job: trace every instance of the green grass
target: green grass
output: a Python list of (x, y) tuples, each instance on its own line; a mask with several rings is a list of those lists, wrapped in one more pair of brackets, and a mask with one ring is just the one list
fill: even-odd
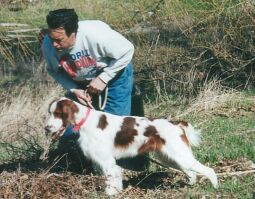
[[(255, 104), (254, 92), (250, 91), (249, 92), (237, 93), (229, 102), (229, 100), (214, 109), (200, 112), (195, 111), (182, 118), (190, 121), (202, 129), (202, 133), (203, 139), (200, 148), (194, 148), (194, 153), (198, 160), (207, 165), (214, 168), (217, 173), (231, 172), (240, 171), (235, 169), (236, 164), (243, 168), (242, 165), (247, 163), (247, 161), (255, 161), (255, 142), (255, 135), (254, 131), (255, 125), (254, 119), (255, 115), (253, 108)], [(218, 190), (214, 190), (208, 180), (203, 178), (198, 180), (198, 183), (194, 186), (180, 186), (177, 178), (165, 185), (162, 177), (162, 184), (156, 189), (149, 188), (147, 192), (143, 194), (143, 197), (148, 198), (162, 197), (169, 198), (170, 196), (174, 198), (199, 198), (203, 197), (208, 198), (251, 198), (255, 186), (254, 173), (243, 175), (228, 175), (219, 177), (220, 185)], [(186, 100), (178, 100), (172, 96), (164, 98), (168, 100), (152, 110), (150, 106), (155, 107), (156, 104), (153, 105), (146, 102), (145, 107), (147, 111), (146, 115), (152, 115), (161, 117), (168, 115), (170, 110), (179, 112), (176, 107), (186, 111), (189, 105)], [(162, 171), (172, 173), (172, 172), (152, 163), (151, 164), (148, 175)], [(6, 160), (11, 160), (11, 154), (1, 154), (1, 165)], [(90, 192), (96, 198), (104, 198), (104, 196), (96, 192)], [(180, 181), (185, 181), (184, 176), (180, 176)], [(229, 172), (227, 168), (233, 168)], [(20, 153), (16, 152), (13, 157)], [(31, 156), (36, 153), (30, 152)], [(166, 185), (167, 190), (163, 189)], [(241, 112), (244, 108), (245, 112)], [(5, 146), (3, 144), (0, 148)], [(0, 149), (2, 153), (4, 150)], [(21, 149), (27, 149), (26, 147)], [(22, 140), (20, 140), (22, 145)]]
[[(208, 110), (204, 110), (200, 111), (195, 109), (182, 117), (178, 117), (179, 113), (187, 111), (188, 106), (185, 100), (171, 97), (167, 98), (157, 105), (147, 104), (148, 111), (146, 114), (156, 117), (158, 116), (175, 118), (187, 120), (202, 130), (202, 144), (197, 148), (193, 148), (194, 153), (198, 160), (205, 164), (215, 168), (217, 173), (231, 172), (235, 172), (234, 165), (239, 165), (241, 167), (248, 161), (255, 162), (255, 93), (253, 89), (249, 90), (227, 96), (225, 101), (219, 101), (216, 107)], [(251, 198), (254, 193), (255, 183), (255, 177), (254, 172), (246, 175), (228, 175), (219, 177), (220, 185), (218, 190), (213, 189), (206, 179), (187, 190), (181, 191), (185, 194), (180, 198), (201, 198), (203, 195), (206, 198), (247, 198)], [(158, 171), (158, 167), (152, 168), (152, 171)], [(228, 170), (229, 167), (233, 170)], [(239, 168), (241, 170), (246, 168)]]
[(234, 160), (240, 157), (245, 157), (255, 162), (255, 112), (254, 108), (255, 103), (254, 92), (248, 92), (250, 93), (244, 92), (235, 96), (234, 96), (219, 107), (218, 110), (213, 110), (207, 114), (195, 115), (194, 123), (202, 123), (201, 127), (203, 130), (203, 143), (201, 148), (198, 152), (198, 157), (204, 161), (208, 161), (213, 162), (220, 161), (226, 159)]
[(0, 86), (3, 86), (8, 83), (17, 81), (18, 79), (18, 77), (13, 75), (11, 76), (9, 76), (1, 78), (0, 82)]
[[(220, 190), (228, 196), (234, 195), (232, 196), (235, 198), (244, 198), (242, 199), (248, 198), (246, 199), (252, 198), (252, 194), (254, 194), (254, 189), (253, 189), (255, 186), (254, 176), (247, 176), (239, 179), (234, 177), (225, 179), (221, 186)], [(236, 197), (236, 195), (239, 195), (239, 197)]]
[(253, 116), (249, 117), (232, 118), (218, 117), (217, 116), (208, 118), (207, 115), (207, 121), (203, 128), (207, 128), (203, 132), (203, 141), (202, 146), (198, 152), (198, 157), (205, 162), (209, 161), (212, 162), (217, 162), (222, 160), (227, 159), (233, 160), (239, 157), (246, 157), (251, 160), (255, 161), (255, 133), (249, 131), (254, 130), (255, 125), (254, 122), (255, 113)]
[(170, 17), (175, 13), (186, 11), (187, 14), (199, 17), (204, 16), (202, 17), (208, 16), (212, 13), (218, 13), (225, 9), (226, 10), (231, 9), (245, 2), (244, 0), (240, 1), (230, 0), (222, 1), (218, 0), (214, 1), (200, 0), (175, 0), (171, 1), (149, 0), (145, 0), (137, 1), (133, 0), (127, 1), (122, 0), (120, 1), (113, 0), (109, 1), (99, 0), (92, 2), (85, 2), (81, 0), (53, 0), (46, 3), (42, 1), (28, 6), (27, 8), (15, 12), (9, 11), (10, 5), (3, 5), (0, 9), (0, 21), (3, 22), (28, 23), (34, 27), (45, 27), (45, 15), (51, 10), (62, 8), (75, 8), (81, 19), (99, 19), (107, 21), (107, 23), (114, 25), (118, 25), (123, 28), (140, 21), (150, 20), (148, 13), (151, 12), (158, 12), (160, 17), (166, 18)]
[(242, 177), (229, 177), (222, 179), (221, 177), (220, 182), (220, 186), (218, 190), (214, 190), (213, 188), (206, 185), (204, 185), (197, 187), (193, 188), (193, 190), (187, 193), (185, 198), (189, 198), (191, 199), (196, 198), (200, 198), (205, 195), (205, 198), (214, 198), (235, 199), (251, 199), (254, 191), (253, 189), (255, 186), (254, 176), (244, 176)]

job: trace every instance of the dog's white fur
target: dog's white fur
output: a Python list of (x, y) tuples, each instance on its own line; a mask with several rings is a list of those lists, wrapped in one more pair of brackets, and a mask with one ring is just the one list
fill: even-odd
[[(106, 178), (106, 194), (113, 195), (118, 193), (123, 189), (122, 184), (122, 178), (121, 169), (116, 163), (116, 159), (135, 156), (143, 152), (154, 152), (157, 158), (165, 164), (169, 166), (174, 162), (180, 170), (184, 172), (190, 179), (190, 184), (196, 183), (196, 175), (201, 174), (207, 177), (216, 189), (218, 185), (217, 177), (213, 169), (203, 165), (194, 158), (191, 149), (191, 145), (199, 146), (200, 138), (200, 132), (194, 129), (191, 124), (183, 122), (170, 122), (164, 119), (158, 119), (152, 120), (142, 117), (129, 117), (117, 116), (92, 109), (86, 121), (80, 128), (80, 135), (78, 142), (85, 156), (92, 160), (94, 163), (98, 164)], [(84, 116), (88, 108), (66, 98), (62, 98), (55, 101), (51, 104), (49, 109), (50, 115), (47, 125), (45, 129), (56, 138), (62, 135), (66, 126), (72, 123), (79, 123)], [(74, 114), (74, 121), (67, 121), (62, 118), (63, 114), (58, 113), (65, 106), (71, 105), (78, 108), (75, 113), (67, 113)]]

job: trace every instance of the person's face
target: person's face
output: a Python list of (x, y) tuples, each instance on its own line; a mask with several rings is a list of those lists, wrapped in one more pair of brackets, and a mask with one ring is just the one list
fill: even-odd
[(73, 33), (68, 37), (64, 28), (60, 27), (62, 28), (50, 29), (49, 37), (52, 39), (52, 44), (54, 48), (55, 48), (59, 51), (61, 51), (65, 49), (67, 49), (73, 46), (75, 42), (76, 37), (75, 33)]

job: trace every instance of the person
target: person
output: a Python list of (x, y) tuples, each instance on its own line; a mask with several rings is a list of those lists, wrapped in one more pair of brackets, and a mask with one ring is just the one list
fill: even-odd
[[(132, 60), (134, 52), (134, 47), (132, 43), (119, 33), (103, 22), (98, 20), (90, 20), (78, 21), (78, 17), (74, 9), (57, 9), (49, 12), (46, 18), (48, 29), (44, 29), (38, 39), (42, 42), (42, 52), (47, 64), (47, 70), (50, 75), (67, 90), (67, 97), (71, 98), (85, 105), (92, 105), (97, 109), (113, 114), (123, 116), (135, 115), (138, 116), (144, 116), (141, 94), (137, 94), (139, 90), (134, 86), (133, 79), (133, 69)], [(130, 169), (139, 170), (147, 168), (149, 163), (145, 157), (136, 157), (136, 158), (120, 161), (119, 164)], [(62, 140), (60, 140), (60, 146), (68, 146), (68, 142), (77, 152), (76, 141), (80, 134), (74, 131), (70, 125), (65, 132)], [(106, 100), (100, 103), (99, 95)], [(62, 147), (70, 153), (71, 150), (66, 147)], [(134, 100), (131, 105), (132, 91)], [(70, 155), (71, 159), (75, 158)]]
[[(90, 20), (78, 21), (78, 17), (74, 9), (57, 9), (49, 12), (46, 18), (48, 26), (48, 34), (43, 38), (42, 45), (42, 52), (47, 64), (47, 70), (50, 75), (67, 90), (67, 97), (74, 98), (83, 104), (96, 106), (96, 109), (102, 109), (102, 111), (118, 115), (125, 115), (127, 116), (131, 114), (131, 97), (133, 85), (133, 70), (132, 59), (134, 52), (134, 47), (132, 43), (119, 33), (103, 22), (98, 20)], [(105, 106), (101, 107), (98, 101), (98, 94), (105, 98)]]

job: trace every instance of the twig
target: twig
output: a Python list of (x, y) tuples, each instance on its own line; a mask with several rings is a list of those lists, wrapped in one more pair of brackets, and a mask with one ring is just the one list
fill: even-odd
[(255, 169), (251, 170), (242, 171), (232, 172), (228, 172), (218, 173), (215, 175), (220, 176), (231, 176), (238, 175), (236, 176), (243, 175), (251, 173), (255, 173)]
[(9, 33), (19, 33), (30, 32), (34, 32), (34, 31), (38, 32), (41, 30), (38, 28), (32, 28), (28, 29), (24, 29), (16, 30), (6, 31)]
[(245, 133), (254, 133), (255, 131), (255, 129), (252, 129), (245, 131)]
[[(218, 173), (215, 175), (220, 176), (230, 176), (239, 175), (243, 175), (251, 173), (255, 173), (255, 169), (251, 169), (253, 170), (240, 171), (232, 172), (228, 172)], [(182, 173), (183, 173), (182, 171), (169, 167), (159, 162), (152, 158), (145, 155), (146, 158), (152, 162), (161, 166), (170, 170), (181, 174)], [(199, 174), (198, 174), (198, 176), (203, 176)]]
[(168, 169), (178, 173), (182, 173), (180, 170), (172, 168), (163, 164), (152, 158), (146, 155), (144, 155), (148, 160), (154, 163), (159, 165), (160, 166)]
[(67, 155), (68, 154), (64, 154), (60, 157), (58, 156), (55, 160), (52, 165), (47, 168), (44, 172), (45, 173), (40, 174), (43, 176), (46, 176), (49, 172), (61, 159)]
[(14, 27), (12, 26), (19, 27), (27, 27), (30, 25), (26, 24), (12, 23), (0, 23), (0, 27)]

